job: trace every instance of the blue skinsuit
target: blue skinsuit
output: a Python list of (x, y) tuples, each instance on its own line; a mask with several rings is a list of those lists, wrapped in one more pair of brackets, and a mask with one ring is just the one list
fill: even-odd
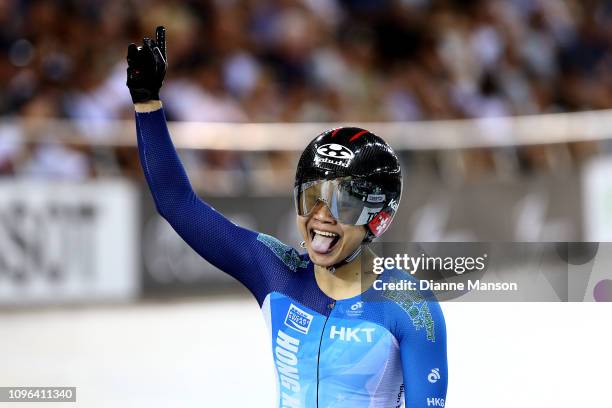
[[(136, 122), (141, 163), (158, 210), (184, 240), (205, 259), (241, 282), (254, 295), (262, 310), (271, 334), (272, 349), (278, 376), (279, 407), (402, 407), (404, 402), (408, 408), (441, 407), (445, 405), (447, 382), (446, 335), (444, 318), (440, 307), (433, 297), (414, 291), (384, 291), (371, 288), (363, 294), (352, 298), (336, 301), (323, 293), (315, 282), (313, 266), (307, 255), (303, 255), (272, 237), (245, 229), (232, 223), (196, 196), (171, 141), (162, 109), (149, 113), (136, 113)], [(412, 278), (400, 270), (387, 270), (380, 276), (383, 283)]]

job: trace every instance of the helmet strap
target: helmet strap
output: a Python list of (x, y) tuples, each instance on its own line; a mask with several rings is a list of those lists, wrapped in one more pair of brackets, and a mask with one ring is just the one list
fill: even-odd
[(362, 250), (362, 245), (360, 244), (353, 253), (351, 253), (348, 257), (341, 261), (331, 266), (327, 267), (327, 270), (331, 273), (335, 273), (337, 269), (338, 268), (351, 262), (359, 256)]

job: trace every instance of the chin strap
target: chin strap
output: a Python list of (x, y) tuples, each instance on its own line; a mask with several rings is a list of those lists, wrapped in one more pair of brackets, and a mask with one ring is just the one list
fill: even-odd
[(362, 245), (359, 245), (355, 251), (353, 253), (343, 260), (331, 266), (327, 267), (327, 270), (331, 273), (335, 273), (336, 269), (344, 265), (349, 263), (355, 259), (359, 256), (362, 250)]

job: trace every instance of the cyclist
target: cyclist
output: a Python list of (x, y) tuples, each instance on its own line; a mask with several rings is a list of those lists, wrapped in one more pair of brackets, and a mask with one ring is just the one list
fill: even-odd
[(387, 230), (398, 207), (402, 186), (400, 165), (395, 153), (381, 138), (363, 129), (339, 128), (321, 133), (305, 149), (298, 163), (294, 192), (298, 226), (307, 252), (304, 256), (270, 236), (245, 229), (232, 223), (196, 196), (172, 144), (159, 95), (167, 67), (165, 29), (158, 26), (155, 40), (144, 38), (142, 46), (128, 46), (128, 86), (134, 103), (140, 161), (158, 210), (184, 240), (204, 258), (245, 285), (259, 302), (271, 334), (272, 347), (278, 378), (280, 407), (401, 407), (444, 407), (447, 385), (446, 337), (444, 318), (439, 305), (433, 298), (417, 292), (396, 292), (375, 290), (374, 279), (390, 283), (410, 276), (399, 270), (388, 269), (379, 276), (369, 271), (373, 255), (367, 244)]

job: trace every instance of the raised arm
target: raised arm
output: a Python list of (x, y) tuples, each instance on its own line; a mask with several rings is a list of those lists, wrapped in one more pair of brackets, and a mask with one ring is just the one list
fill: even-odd
[(144, 39), (142, 48), (132, 44), (128, 47), (128, 86), (135, 104), (138, 147), (142, 167), (157, 208), (159, 212), (185, 241), (204, 258), (217, 267), (238, 279), (261, 301), (265, 295), (267, 278), (261, 274), (265, 265), (262, 253), (262, 244), (257, 240), (258, 234), (235, 225), (197, 197), (189, 181), (171, 140), (159, 95), (159, 91), (166, 71), (165, 32), (162, 26), (157, 28), (156, 40)]
[(186, 242), (208, 261), (223, 270), (239, 278), (242, 273), (253, 269), (257, 242), (257, 234), (232, 223), (197, 197), (190, 183), (170, 138), (164, 115), (163, 109), (149, 110), (137, 103), (136, 122), (139, 153), (144, 173), (159, 213), (165, 218)]

